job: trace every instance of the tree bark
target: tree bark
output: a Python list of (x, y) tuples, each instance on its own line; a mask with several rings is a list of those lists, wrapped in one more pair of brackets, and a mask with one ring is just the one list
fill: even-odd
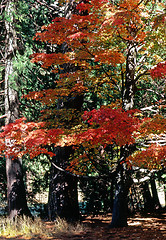
[(127, 186), (125, 186), (125, 182), (123, 174), (123, 166), (119, 166), (119, 170), (116, 177), (115, 190), (115, 195), (113, 207), (112, 217), (112, 221), (110, 225), (111, 228), (118, 227), (126, 227), (127, 225), (127, 190)]
[[(64, 171), (58, 171), (52, 164), (51, 169), (50, 180), (49, 193), (48, 208), (48, 212), (50, 220), (55, 220), (58, 216), (66, 219), (72, 221), (78, 220), (79, 216), (78, 198), (77, 185), (77, 178), (69, 174)], [(51, 160), (58, 166), (65, 170), (69, 163), (70, 156), (73, 152), (72, 147), (57, 147), (55, 150), (56, 156)], [(81, 111), (82, 106), (83, 102), (83, 95), (78, 95), (74, 97), (69, 96), (65, 99), (59, 100), (58, 108), (66, 108), (66, 112), (69, 109), (73, 109), (77, 111)], [(69, 0), (65, 7), (64, 16), (69, 19), (72, 13), (77, 13), (76, 7), (77, 3), (75, 0)], [(75, 65), (67, 63), (63, 65), (63, 73), (75, 72), (79, 69)], [(64, 53), (70, 50), (65, 42), (61, 47), (61, 51)], [(71, 121), (70, 123), (67, 119), (66, 123), (66, 127), (70, 127)]]
[[(125, 169), (125, 163), (121, 163), (123, 158), (123, 162), (125, 162), (125, 160), (127, 156), (132, 150), (133, 146), (126, 146), (121, 148), (121, 155), (120, 159), (118, 163), (116, 181), (116, 185), (115, 183), (116, 189), (114, 199), (113, 210), (112, 221), (110, 225), (110, 227), (123, 227), (127, 226), (127, 210), (128, 206), (127, 197), (130, 184), (128, 185), (132, 180), (130, 175), (128, 175), (128, 170)], [(126, 111), (132, 109), (134, 106), (135, 84), (135, 80), (136, 58), (136, 48), (133, 42), (129, 42), (128, 46), (128, 50), (126, 62), (126, 71), (125, 82), (125, 86), (123, 87), (124, 91), (122, 94), (122, 98), (123, 108)]]
[(155, 178), (152, 176), (151, 175), (150, 181), (152, 193), (153, 202), (154, 204), (155, 210), (157, 210), (161, 209), (161, 205), (159, 199), (156, 186)]
[[(69, 221), (73, 221), (78, 220), (79, 216), (78, 198), (77, 187), (77, 177), (57, 169), (52, 164), (51, 171), (51, 176), (49, 190), (49, 196), (48, 207), (49, 219), (53, 221), (54, 220), (59, 216), (59, 217), (64, 218)], [(65, 169), (67, 166), (71, 152), (71, 147), (58, 147), (54, 150), (56, 155), (52, 160), (55, 164), (63, 169)]]
[[(76, 177), (71, 174), (65, 171), (57, 170), (52, 163), (51, 168), (50, 179), (49, 192), (48, 209), (49, 219), (53, 221), (54, 220), (58, 217), (58, 216), (66, 219), (69, 221), (74, 221), (79, 219), (78, 193), (77, 186), (77, 181), (78, 183), (77, 177)], [(70, 159), (70, 155), (74, 153), (74, 150), (70, 147), (56, 147), (54, 152), (56, 156), (52, 158), (52, 162), (57, 166), (65, 170), (66, 168), (69, 164)], [(72, 108), (78, 111), (80, 111), (82, 106), (83, 100), (83, 96), (77, 96), (74, 98), (68, 99), (68, 101), (63, 103), (63, 108), (64, 106), (67, 110)], [(70, 122), (66, 122), (66, 126), (67, 124), (70, 128)]]
[(110, 226), (111, 228), (120, 227), (126, 227), (128, 224), (127, 225), (128, 205), (128, 192), (133, 182), (131, 177), (131, 173), (130, 170), (127, 170), (125, 165), (126, 164), (121, 162), (125, 161), (125, 160), (129, 153), (129, 151), (132, 151), (133, 146), (124, 146), (125, 147), (121, 147), (120, 154), (120, 159), (116, 170), (115, 185), (115, 193), (113, 207), (112, 216), (112, 220)]
[(17, 216), (24, 215), (31, 216), (30, 210), (29, 210), (27, 205), (25, 188), (23, 180), (23, 176), (22, 163), (21, 159), (14, 159), (14, 160), (10, 157), (6, 157), (6, 164), (7, 184), (7, 192), (8, 210), (8, 214), (10, 219), (14, 219)]
[[(6, 35), (6, 39), (5, 44), (6, 44), (5, 51), (5, 111), (6, 119), (5, 124), (13, 123), (19, 116), (19, 103), (17, 93), (11, 86), (10, 77), (13, 73), (13, 60), (17, 47), (17, 41), (16, 34), (14, 26), (14, 17), (13, 17), (15, 1), (8, 0), (6, 4), (5, 12), (9, 20), (5, 20)], [(27, 205), (25, 189), (23, 180), (23, 176), (22, 163), (21, 159), (12, 159), (12, 157), (6, 156), (6, 164), (7, 186), (7, 191), (8, 213), (10, 218), (12, 219), (19, 215), (31, 215)], [(8, 144), (12, 144), (9, 139)]]
[(123, 105), (123, 109), (126, 111), (130, 109), (133, 109), (134, 105), (134, 98), (136, 86), (135, 78), (136, 60), (136, 47), (133, 42), (130, 42), (128, 45), (128, 50), (126, 62), (126, 70), (125, 83), (124, 90), (122, 98)]
[(154, 210), (154, 204), (149, 188), (149, 184), (146, 180), (142, 185), (143, 192), (144, 206), (144, 211), (147, 212), (153, 212)]

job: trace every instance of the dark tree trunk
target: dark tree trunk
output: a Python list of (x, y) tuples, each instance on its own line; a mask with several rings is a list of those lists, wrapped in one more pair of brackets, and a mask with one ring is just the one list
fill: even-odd
[(9, 218), (14, 219), (16, 216), (23, 215), (31, 216), (31, 214), (27, 206), (26, 196), (25, 189), (24, 185), (23, 178), (22, 164), (21, 159), (14, 159), (14, 160), (10, 157), (6, 157), (6, 164), (7, 184), (7, 190), (8, 210)]
[(115, 179), (112, 178), (111, 183), (110, 196), (110, 209), (113, 213), (114, 196), (114, 187), (115, 183), (114, 185), (115, 181), (116, 183)]
[[(69, 164), (70, 159), (70, 155), (74, 153), (72, 147), (58, 147), (54, 150), (56, 155), (52, 160), (53, 163), (51, 167), (50, 182), (49, 191), (48, 212), (50, 220), (55, 220), (58, 216), (64, 218), (65, 218), (70, 221), (74, 221), (78, 219), (79, 217), (78, 197), (77, 186), (77, 178), (75, 177), (71, 174), (65, 171), (66, 168)], [(83, 100), (83, 96), (76, 96), (76, 97), (69, 99), (68, 100), (68, 101), (63, 103), (63, 105), (66, 109), (66, 110), (70, 108), (80, 111), (82, 106)], [(70, 127), (71, 122), (66, 122), (66, 126)], [(59, 169), (55, 167), (55, 165), (60, 168), (63, 170), (59, 170)]]
[(112, 219), (110, 226), (111, 228), (118, 227), (126, 227), (128, 224), (127, 225), (128, 206), (128, 195), (129, 189), (131, 186), (133, 182), (131, 176), (131, 171), (126, 169), (125, 163), (122, 163), (124, 158), (125, 159), (126, 159), (128, 152), (128, 147), (130, 150), (130, 152), (133, 148), (133, 146), (129, 148), (128, 146), (121, 148), (121, 154), (119, 163), (117, 167), (115, 181), (115, 193), (113, 206)]
[(127, 191), (123, 177), (123, 172), (122, 174), (123, 168), (122, 166), (120, 171), (119, 169), (119, 171), (116, 178), (115, 191), (115, 195), (113, 207), (112, 217), (112, 221), (110, 225), (111, 228), (118, 227), (123, 227), (127, 226), (127, 195), (128, 191)]
[(153, 176), (151, 176), (150, 181), (152, 193), (152, 196), (155, 209), (157, 210), (161, 209), (161, 205), (159, 199), (157, 191), (156, 184), (155, 180)]
[[(10, 81), (10, 77), (13, 73), (13, 63), (12, 61), (16, 51), (17, 47), (17, 40), (15, 29), (13, 24), (14, 20), (13, 16), (14, 14), (14, 7), (15, 1), (8, 0), (6, 4), (5, 10), (6, 14), (10, 19), (9, 21), (5, 20), (6, 35), (5, 64), (5, 110), (6, 118), (5, 125), (14, 122), (19, 116), (19, 105), (17, 93), (12, 87)], [(23, 179), (22, 163), (20, 159), (13, 160), (12, 157), (6, 156), (6, 164), (7, 186), (7, 191), (8, 211), (9, 217), (13, 219), (14, 218), (19, 215), (31, 215), (27, 205), (25, 190)], [(9, 138), (7, 144), (12, 144)]]
[[(50, 183), (49, 189), (48, 212), (50, 220), (55, 220), (58, 216), (66, 219), (72, 221), (78, 220), (79, 216), (78, 196), (77, 187), (77, 178), (70, 174), (64, 171), (68, 165), (70, 156), (73, 152), (72, 147), (56, 147), (55, 152), (56, 156), (51, 160), (56, 164), (51, 166)], [(83, 102), (83, 95), (78, 95), (74, 97), (68, 95), (68, 98), (62, 99), (59, 100), (58, 108), (65, 108), (67, 112), (69, 108), (76, 110), (76, 114), (81, 111)], [(76, 6), (77, 4), (76, 0), (71, 0), (66, 3), (64, 14), (64, 17), (70, 18), (73, 13), (77, 14)], [(78, 67), (75, 67), (75, 65), (67, 63), (63, 65), (63, 73), (74, 72), (78, 70)], [(64, 54), (64, 52), (71, 51), (68, 47), (66, 43), (61, 45), (61, 50)], [(70, 128), (74, 123), (74, 119), (72, 122), (66, 120), (66, 128)], [(58, 170), (55, 165), (59, 167), (63, 169), (63, 170)], [(75, 116), (72, 118), (78, 118), (78, 116)]]
[(154, 204), (149, 188), (149, 184), (146, 180), (142, 185), (143, 192), (144, 206), (144, 211), (147, 212), (153, 212), (154, 210)]
[(52, 159), (53, 163), (56, 165), (52, 164), (51, 171), (49, 192), (48, 211), (50, 220), (55, 220), (58, 216), (66, 219), (70, 221), (73, 221), (78, 220), (79, 216), (78, 198), (77, 187), (77, 178), (71, 174), (66, 172), (66, 171), (59, 170), (55, 166), (55, 165), (61, 168), (64, 170), (67, 166), (71, 152), (72, 152), (71, 147), (57, 147), (55, 151), (56, 156)]
[[(127, 176), (128, 172), (128, 171), (125, 170), (125, 164), (118, 163), (122, 166), (120, 167), (120, 169), (118, 165), (117, 171), (117, 175), (116, 179), (117, 181), (115, 185), (116, 187), (113, 209), (112, 223), (111, 221), (110, 227), (123, 227), (127, 226), (127, 213), (128, 203), (127, 198), (128, 192), (130, 185), (127, 184), (132, 181), (131, 180), (131, 176)], [(133, 108), (134, 106), (135, 84), (135, 80), (136, 58), (136, 48), (133, 42), (131, 40), (128, 45), (128, 50), (126, 62), (126, 71), (125, 82), (125, 86), (122, 87), (123, 90), (122, 95), (123, 109), (126, 111)], [(125, 160), (128, 154), (133, 150), (131, 146), (126, 146), (122, 148), (121, 149), (121, 155), (120, 159), (121, 159)], [(126, 182), (125, 178), (129, 180)]]

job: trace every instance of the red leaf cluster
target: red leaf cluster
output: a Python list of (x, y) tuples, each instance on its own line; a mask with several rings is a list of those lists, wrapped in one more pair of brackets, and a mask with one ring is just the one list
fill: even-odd
[(26, 118), (22, 118), (17, 120), (13, 123), (11, 123), (2, 128), (3, 130), (4, 131), (0, 133), (0, 153), (8, 156), (12, 156), (14, 158), (21, 157), (26, 154), (29, 154), (30, 158), (32, 158), (39, 155), (43, 153), (51, 156), (55, 155), (53, 153), (48, 151), (46, 148), (47, 145), (54, 144), (58, 142), (59, 140), (59, 136), (64, 132), (60, 129), (50, 129), (50, 130), (45, 128), (46, 124), (45, 122), (26, 122)]
[(134, 154), (126, 159), (129, 165), (134, 165), (145, 168), (152, 169), (159, 169), (162, 167), (166, 167), (166, 146), (160, 146), (156, 144), (152, 144), (146, 149), (141, 150), (143, 151), (139, 151)]
[(134, 143), (135, 141), (133, 134), (138, 128), (140, 124), (140, 120), (137, 118), (133, 116), (133, 115), (136, 110), (135, 111), (131, 111), (131, 110), (126, 112), (121, 109), (111, 109), (107, 107), (103, 107), (101, 108), (95, 111), (95, 109), (89, 112), (85, 112), (83, 118), (90, 126), (90, 128), (83, 132), (77, 135), (77, 144), (82, 144), (87, 145), (87, 144), (91, 146), (104, 145), (104, 146), (115, 143), (116, 144), (120, 146)]
[(155, 67), (151, 69), (150, 73), (153, 79), (164, 78), (166, 77), (166, 60), (165, 62), (161, 62), (156, 65), (158, 66), (155, 66)]

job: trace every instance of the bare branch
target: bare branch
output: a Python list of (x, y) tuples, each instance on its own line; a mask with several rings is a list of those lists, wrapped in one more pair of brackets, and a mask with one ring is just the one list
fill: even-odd
[(7, 116), (7, 114), (0, 116), (0, 119), (8, 117)]
[(146, 70), (142, 73), (138, 75), (135, 79), (136, 83), (137, 82), (139, 78), (146, 75), (150, 75), (150, 72), (147, 72), (150, 70), (148, 69)]

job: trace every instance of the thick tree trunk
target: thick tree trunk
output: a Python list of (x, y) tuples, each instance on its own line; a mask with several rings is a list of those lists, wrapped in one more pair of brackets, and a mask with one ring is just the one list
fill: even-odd
[(149, 184), (146, 180), (142, 185), (143, 192), (144, 206), (144, 211), (147, 212), (153, 212), (154, 210), (154, 204), (149, 188)]
[(23, 178), (22, 164), (21, 159), (14, 159), (14, 160), (10, 157), (6, 157), (6, 164), (7, 184), (7, 190), (8, 210), (9, 218), (14, 219), (16, 216), (23, 215), (31, 216), (31, 214), (27, 206), (26, 196), (25, 189), (24, 185)]
[(161, 209), (161, 205), (159, 199), (156, 186), (155, 178), (152, 176), (151, 175), (150, 181), (152, 193), (153, 202), (154, 204), (155, 210), (157, 210)]
[(49, 196), (48, 207), (49, 219), (51, 220), (55, 220), (58, 216), (66, 219), (69, 221), (73, 221), (78, 220), (79, 216), (78, 198), (77, 187), (77, 178), (73, 176), (65, 171), (59, 170), (54, 166), (56, 165), (64, 170), (67, 166), (71, 152), (71, 147), (57, 147), (55, 151), (56, 156), (55, 156), (52, 161), (56, 164), (54, 165), (52, 163), (51, 171), (51, 175), (49, 191)]
[[(127, 226), (127, 208), (128, 208), (127, 204), (128, 204), (127, 200), (128, 192), (130, 185), (127, 184), (132, 181), (131, 180), (131, 176), (127, 176), (128, 172), (125, 168), (125, 164), (120, 163), (119, 161), (120, 167), (118, 166), (117, 170), (116, 185), (115, 183), (116, 188), (114, 200), (113, 209), (112, 221), (110, 225), (110, 227), (123, 227)], [(124, 92), (122, 93), (123, 105), (123, 109), (126, 111), (133, 108), (134, 106), (135, 84), (135, 80), (136, 58), (136, 48), (133, 42), (128, 43), (128, 50), (126, 62), (126, 69), (125, 86), (123, 86)], [(121, 149), (121, 153), (120, 162), (121, 160), (122, 158), (125, 162), (125, 160), (130, 151), (127, 150), (131, 150), (131, 146), (126, 146), (122, 148)], [(126, 177), (127, 181), (125, 179)]]
[[(19, 116), (19, 105), (17, 93), (16, 91), (12, 89), (10, 81), (10, 77), (13, 72), (13, 64), (12, 60), (14, 56), (17, 47), (16, 34), (13, 24), (14, 19), (13, 17), (14, 9), (14, 5), (15, 1), (8, 0), (6, 4), (5, 12), (9, 19), (10, 20), (5, 20), (6, 35), (5, 64), (5, 112), (6, 118), (5, 125), (14, 122)], [(7, 186), (7, 191), (8, 209), (9, 217), (13, 219), (14, 218), (19, 215), (30, 215), (30, 212), (27, 206), (25, 190), (23, 179), (22, 163), (20, 159), (13, 160), (12, 157), (6, 156), (6, 164)], [(12, 144), (9, 138), (7, 144)]]
[[(77, 182), (77, 178), (71, 174), (65, 171), (66, 168), (69, 164), (70, 159), (70, 155), (74, 153), (72, 147), (56, 147), (55, 152), (56, 155), (52, 160), (53, 163), (51, 167), (50, 182), (49, 190), (48, 211), (49, 216), (50, 220), (55, 220), (58, 216), (66, 219), (69, 221), (73, 221), (78, 220), (79, 216), (78, 197)], [(83, 96), (77, 96), (74, 98), (68, 99), (68, 101), (63, 103), (63, 107), (67, 109), (74, 109), (78, 111), (80, 111), (82, 106), (83, 100)], [(70, 127), (70, 122), (65, 123)], [(62, 170), (59, 169), (54, 166), (60, 167)]]
[(127, 186), (125, 186), (125, 180), (123, 174), (123, 166), (120, 166), (120, 168), (117, 175), (116, 179), (115, 188), (115, 195), (113, 207), (112, 217), (112, 221), (110, 225), (111, 228), (118, 227), (123, 227), (127, 226), (127, 195), (128, 191), (127, 190)]
[[(55, 220), (58, 216), (66, 219), (72, 221), (78, 220), (79, 216), (78, 198), (77, 183), (77, 178), (73, 176), (65, 171), (58, 170), (55, 166), (56, 165), (64, 170), (65, 170), (69, 163), (70, 156), (73, 152), (72, 147), (57, 147), (55, 151), (56, 155), (52, 160), (55, 165), (52, 164), (51, 169), (50, 180), (49, 193), (48, 208), (48, 212), (50, 220)], [(73, 109), (77, 111), (81, 111), (82, 106), (83, 102), (83, 96), (78, 95), (74, 97), (69, 96), (68, 99), (60, 100), (60, 104), (59, 104), (58, 108), (66, 108), (66, 112), (69, 109)], [(73, 13), (77, 13), (76, 7), (77, 3), (75, 0), (69, 0), (65, 6), (64, 17), (70, 18)], [(79, 69), (76, 67), (72, 64), (63, 64), (63, 73), (75, 72)], [(66, 43), (61, 45), (61, 50), (64, 54), (64, 52), (70, 51)], [(70, 127), (71, 122), (66, 121), (67, 127)]]
[(126, 163), (121, 163), (125, 160), (129, 153), (128, 149), (128, 147), (130, 151), (132, 150), (133, 146), (129, 148), (130, 147), (126, 146), (121, 148), (121, 154), (119, 162), (117, 167), (115, 181), (115, 193), (113, 206), (112, 219), (110, 226), (111, 228), (118, 227), (125, 227), (129, 224), (127, 224), (128, 204), (128, 192), (133, 182), (131, 177), (131, 173), (130, 170), (127, 170), (125, 164)]
[[(49, 190), (48, 211), (49, 216), (50, 220), (55, 220), (58, 216), (66, 219), (70, 221), (74, 221), (78, 219), (79, 217), (78, 197), (77, 182), (77, 178), (75, 177), (71, 174), (66, 172), (65, 170), (66, 168), (69, 164), (70, 159), (70, 155), (74, 153), (72, 147), (58, 147), (54, 150), (56, 155), (52, 160), (53, 163), (51, 167), (50, 182)], [(67, 109), (74, 109), (78, 111), (80, 111), (82, 106), (83, 100), (83, 96), (77, 96), (74, 98), (68, 99), (68, 101), (63, 103), (63, 107)], [(70, 128), (70, 122), (66, 122), (66, 126), (67, 124)], [(60, 167), (63, 170), (60, 170), (54, 166)]]

